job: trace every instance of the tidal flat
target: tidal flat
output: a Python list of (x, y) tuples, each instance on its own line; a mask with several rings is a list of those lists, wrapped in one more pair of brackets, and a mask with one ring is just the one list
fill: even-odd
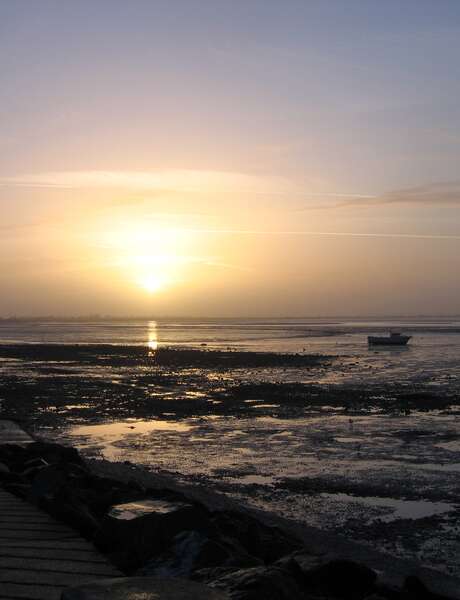
[(351, 538), (393, 555), (412, 559), (456, 576), (460, 574), (459, 552), (460, 498), (460, 414), (458, 390), (453, 385), (437, 386), (417, 378), (380, 378), (378, 364), (329, 355), (178, 348), (157, 348), (111, 345), (9, 345), (0, 347), (0, 416), (17, 420), (39, 436), (75, 445), (87, 457), (134, 463), (152, 471), (172, 474), (176, 479), (225, 493), (243, 503)]

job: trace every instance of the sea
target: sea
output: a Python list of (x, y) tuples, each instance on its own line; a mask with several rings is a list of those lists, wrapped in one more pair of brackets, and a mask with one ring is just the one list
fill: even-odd
[[(452, 407), (393, 413), (376, 409), (349, 411), (340, 406), (307, 407), (287, 418), (275, 400), (246, 399), (248, 408), (241, 416), (217, 410), (215, 415), (181, 417), (176, 415), (174, 401), (206, 396), (206, 387), (198, 391), (191, 372), (180, 372), (182, 387), (152, 389), (152, 396), (164, 398), (164, 411), (153, 418), (118, 418), (101, 409), (101, 418), (96, 422), (85, 416), (85, 383), (92, 377), (112, 381), (136, 379), (136, 373), (99, 366), (92, 368), (54, 365), (54, 378), (62, 367), (63, 385), (70, 371), (82, 378), (82, 388), (66, 382), (79, 398), (62, 409), (62, 427), (38, 430), (37, 434), (77, 446), (86, 455), (173, 473), (175, 477), (217, 489), (245, 504), (280, 514), (305, 524), (341, 533), (395, 556), (420, 560), (445, 572), (460, 575), (459, 517), (460, 419), (457, 400), (460, 389), (460, 317), (385, 318), (382, 319), (318, 318), (253, 319), (40, 320), (0, 320), (0, 344), (98, 344), (146, 346), (151, 352), (163, 347), (327, 355), (332, 360), (317, 368), (244, 369), (224, 375), (216, 373), (216, 381), (231, 385), (239, 380), (308, 383), (356, 389), (371, 388), (388, 398), (404, 389), (428, 391), (430, 396), (453, 398)], [(407, 347), (368, 347), (367, 335), (387, 334), (394, 330), (413, 336)], [(27, 385), (34, 380), (33, 365), (0, 358), (0, 374), (24, 378)], [(319, 489), (311, 494), (309, 481)]]
[[(267, 352), (320, 354), (338, 357), (343, 364), (354, 367), (343, 371), (336, 369), (323, 375), (319, 383), (336, 382), (339, 376), (341, 383), (359, 383), (364, 377), (368, 383), (408, 383), (455, 391), (460, 389), (460, 317), (449, 318), (436, 317), (369, 319), (329, 318), (239, 319), (188, 319), (67, 321), (61, 320), (0, 321), (0, 344), (89, 344), (144, 345), (156, 350), (162, 346)], [(407, 347), (384, 348), (369, 347), (366, 340), (368, 335), (385, 335), (391, 331), (398, 331), (413, 336)], [(289, 377), (300, 382), (306, 374), (290, 372)]]

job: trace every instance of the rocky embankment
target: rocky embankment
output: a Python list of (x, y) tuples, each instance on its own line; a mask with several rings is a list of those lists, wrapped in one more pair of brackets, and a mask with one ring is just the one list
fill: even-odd
[(299, 600), (303, 599), (370, 600), (441, 600), (441, 596), (433, 594), (420, 579), (412, 576), (407, 577), (403, 586), (398, 588), (385, 582), (375, 571), (363, 564), (345, 559), (330, 552), (318, 553), (309, 548), (294, 535), (263, 522), (245, 511), (214, 509), (171, 486), (150, 488), (135, 481), (124, 481), (96, 474), (74, 448), (43, 442), (35, 442), (24, 447), (9, 445), (0, 445), (0, 486), (42, 508), (57, 519), (69, 524), (94, 543), (121, 571), (130, 576), (190, 579), (223, 591), (233, 600)]

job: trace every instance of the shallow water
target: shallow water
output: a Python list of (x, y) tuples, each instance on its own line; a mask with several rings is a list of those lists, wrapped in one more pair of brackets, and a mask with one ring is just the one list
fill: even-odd
[[(460, 390), (460, 319), (434, 318), (424, 319), (388, 319), (384, 320), (314, 319), (217, 320), (82, 322), (26, 322), (0, 321), (0, 343), (130, 344), (147, 346), (154, 352), (161, 345), (221, 349), (328, 354), (340, 357), (341, 369), (317, 371), (314, 379), (321, 383), (344, 383), (374, 385), (379, 383), (400, 385), (408, 382), (439, 390)], [(414, 336), (408, 346), (400, 348), (368, 348), (366, 336), (385, 333), (396, 328)], [(277, 371), (271, 375), (278, 380), (311, 381), (310, 374), (298, 369), (297, 373)], [(99, 370), (89, 368), (88, 376), (97, 377)], [(5, 370), (8, 366), (5, 362), (0, 368)]]
[[(444, 403), (442, 409), (434, 410), (443, 399), (453, 397), (460, 391), (460, 322), (409, 322), (402, 328), (415, 336), (407, 349), (368, 349), (366, 335), (390, 329), (391, 323), (302, 321), (271, 322), (196, 323), (36, 324), (32, 328), (0, 325), (0, 340), (21, 341), (134, 343), (146, 346), (153, 354), (161, 344), (206, 348), (321, 353), (339, 358), (306, 368), (248, 368), (228, 369), (182, 366), (165, 369), (141, 362), (127, 366), (101, 360), (63, 361), (0, 360), (0, 375), (11, 381), (22, 380), (23, 390), (30, 390), (36, 413), (44, 416), (40, 423), (53, 423), (38, 432), (77, 445), (89, 456), (101, 456), (174, 472), (177, 476), (213, 487), (246, 502), (313, 525), (341, 532), (395, 554), (413, 557), (424, 551), (425, 562), (460, 574), (458, 529), (460, 489), (457, 476), (460, 470), (460, 415)], [(411, 401), (411, 412), (401, 413), (403, 404), (388, 405), (388, 400), (402, 393), (428, 393), (434, 398), (428, 412), (416, 411), (417, 399)], [(254, 384), (260, 382), (320, 384), (305, 391), (283, 392), (281, 388), (253, 393)], [(351, 404), (334, 402), (336, 389), (351, 395)], [(372, 402), (361, 406), (355, 399), (363, 389)], [(239, 384), (252, 384), (247, 395), (235, 396)], [(53, 402), (57, 394), (64, 400)]]

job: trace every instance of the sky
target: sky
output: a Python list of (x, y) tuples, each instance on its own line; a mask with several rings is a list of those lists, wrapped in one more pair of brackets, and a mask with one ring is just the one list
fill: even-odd
[(460, 313), (460, 8), (458, 0), (317, 0), (167, 0), (39, 0), (0, 0), (0, 316), (29, 315), (204, 316), (448, 315)]

